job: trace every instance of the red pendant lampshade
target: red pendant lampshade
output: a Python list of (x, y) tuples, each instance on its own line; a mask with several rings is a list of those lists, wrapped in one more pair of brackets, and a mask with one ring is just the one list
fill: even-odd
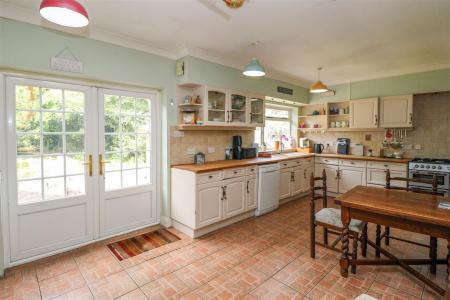
[(41, 16), (51, 22), (55, 23), (59, 25), (70, 27), (83, 27), (89, 25), (89, 20), (87, 12), (81, 4), (74, 0), (43, 0), (40, 6), (40, 12)]

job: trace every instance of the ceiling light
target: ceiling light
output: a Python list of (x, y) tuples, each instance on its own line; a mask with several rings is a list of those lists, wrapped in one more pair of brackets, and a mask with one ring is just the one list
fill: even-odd
[(89, 25), (89, 20), (87, 12), (81, 4), (74, 0), (43, 0), (40, 6), (40, 13), (42, 17), (51, 22), (60, 25), (68, 27), (83, 27)]
[(250, 63), (246, 66), (243, 72), (243, 73), (245, 76), (254, 77), (258, 77), (265, 76), (266, 74), (264, 67), (262, 66), (256, 58), (253, 58)]
[(320, 80), (320, 71), (323, 69), (320, 67), (316, 70), (318, 70), (318, 78), (317, 82), (315, 82), (312, 86), (311, 84), (310, 91), (312, 93), (323, 93), (328, 91), (329, 90), (327, 86), (323, 83)]

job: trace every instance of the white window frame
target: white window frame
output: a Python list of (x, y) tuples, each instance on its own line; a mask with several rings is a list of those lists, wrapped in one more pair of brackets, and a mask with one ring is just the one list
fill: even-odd
[[(265, 112), (265, 120), (284, 121), (289, 121), (290, 123), (290, 129), (289, 136), (293, 137), (296, 141), (297, 139), (297, 132), (296, 130), (298, 126), (299, 125), (295, 124), (299, 122), (295, 119), (297, 116), (294, 112), (294, 107), (287, 106), (283, 105), (270, 104), (265, 106), (265, 110), (270, 109), (274, 109), (278, 110), (287, 111), (288, 113), (288, 118), (283, 118), (269, 117)], [(267, 125), (265, 122), (266, 126), (261, 128), (261, 143), (266, 143), (265, 138), (265, 130)], [(285, 149), (291, 149), (290, 145)], [(275, 149), (268, 148), (268, 150), (273, 150)]]

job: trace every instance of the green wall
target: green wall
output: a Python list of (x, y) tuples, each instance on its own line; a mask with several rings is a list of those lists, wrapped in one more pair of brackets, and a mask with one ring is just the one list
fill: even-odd
[(385, 78), (354, 82), (350, 84), (343, 84), (334, 86), (330, 86), (330, 88), (336, 90), (336, 95), (328, 97), (321, 97), (317, 94), (311, 94), (309, 102), (313, 103), (327, 101), (358, 99), (377, 96), (386, 96), (408, 94), (415, 94), (450, 90), (450, 69), (439, 70), (405, 75), (388, 77)]
[[(308, 89), (295, 85), (271, 79), (266, 77), (260, 78), (253, 78), (247, 77), (242, 74), (242, 70), (231, 68), (223, 65), (212, 63), (196, 57), (189, 56), (182, 59), (185, 61), (185, 76), (178, 78), (178, 83), (194, 83), (211, 85), (215, 87), (228, 88), (246, 92), (258, 93), (267, 96), (300, 102), (303, 103), (308, 103)], [(293, 89), (293, 95), (289, 95), (277, 92), (277, 86), (287, 87)]]

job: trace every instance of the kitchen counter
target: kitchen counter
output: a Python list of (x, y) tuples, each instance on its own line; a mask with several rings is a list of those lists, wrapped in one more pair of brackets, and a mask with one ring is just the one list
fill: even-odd
[(314, 157), (325, 157), (343, 159), (374, 161), (396, 163), (406, 163), (411, 159), (399, 159), (375, 157), (349, 155), (331, 154), (313, 154), (315, 153), (308, 154), (296, 152), (288, 152), (290, 153), (279, 154), (275, 154), (270, 158), (260, 158), (237, 160), (225, 160), (209, 162), (202, 165), (190, 164), (172, 165), (173, 168), (199, 173), (221, 170), (225, 169), (245, 167), (255, 165), (261, 165), (280, 162), (287, 160)]

